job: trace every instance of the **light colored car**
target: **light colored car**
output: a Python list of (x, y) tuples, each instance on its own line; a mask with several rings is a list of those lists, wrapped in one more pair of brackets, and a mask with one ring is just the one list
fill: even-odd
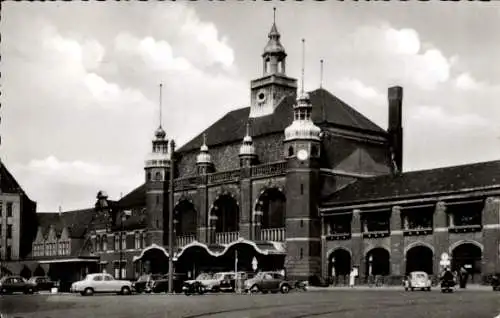
[(194, 282), (198, 282), (202, 284), (204, 291), (219, 291), (220, 283), (220, 281), (210, 274), (206, 273), (202, 273), (197, 276), (194, 280), (188, 280), (183, 283), (188, 285), (196, 283)]
[(288, 293), (294, 284), (286, 280), (282, 274), (278, 272), (259, 272), (256, 276), (250, 279), (246, 280), (244, 284), (244, 288), (245, 292), (249, 292), (253, 293), (260, 292), (266, 293), (270, 291), (270, 292), (275, 293), (280, 291), (283, 293)]
[(82, 296), (87, 295), (92, 295), (95, 293), (116, 293), (124, 295), (129, 295), (132, 291), (132, 282), (125, 280), (117, 280), (109, 274), (103, 273), (97, 273), (95, 274), (88, 274), (84, 280), (79, 281), (72, 284), (71, 288), (71, 292), (80, 293)]
[(432, 283), (427, 273), (422, 271), (415, 271), (410, 273), (407, 277), (404, 282), (405, 291), (409, 290), (413, 291), (416, 289), (418, 289), (430, 291)]

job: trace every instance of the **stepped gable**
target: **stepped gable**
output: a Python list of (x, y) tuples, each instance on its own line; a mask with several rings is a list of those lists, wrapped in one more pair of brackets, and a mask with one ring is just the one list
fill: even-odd
[[(324, 89), (318, 89), (309, 93), (313, 106), (312, 119), (315, 124), (328, 123), (336, 125), (340, 127), (379, 134), (385, 134), (385, 131), (360, 113), (332, 94)], [(180, 148), (178, 152), (186, 152), (199, 149), (203, 142), (203, 134), (205, 133), (207, 137), (206, 143), (209, 147), (241, 141), (246, 133), (246, 124), (249, 118), (250, 106), (232, 111), (228, 113), (193, 139)], [(252, 137), (255, 138), (263, 135), (275, 133), (283, 133), (284, 129), (293, 121), (293, 105), (297, 102), (293, 96), (286, 96), (280, 103), (272, 115), (254, 118), (251, 119), (252, 125)]]
[(494, 161), (484, 162), (425, 170), (408, 172), (397, 175), (392, 174), (369, 178), (359, 180), (328, 197), (322, 205), (326, 207), (331, 206), (339, 206), (347, 204), (359, 204), (369, 202), (383, 201), (406, 198), (426, 196), (469, 189), (475, 189), (485, 187), (500, 186), (500, 161)]

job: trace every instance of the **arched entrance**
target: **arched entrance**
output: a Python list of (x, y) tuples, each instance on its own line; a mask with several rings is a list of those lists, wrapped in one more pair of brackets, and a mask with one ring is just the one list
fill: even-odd
[(175, 226), (176, 236), (192, 236), (196, 235), (197, 227), (197, 212), (194, 207), (193, 203), (186, 199), (184, 199), (178, 203), (174, 209)]
[(261, 240), (268, 241), (284, 241), (284, 234), (286, 211), (286, 198), (283, 192), (279, 189), (274, 187), (264, 190), (259, 197), (256, 205), (255, 210), (263, 212), (260, 218), (261, 230)]
[(419, 245), (412, 247), (407, 251), (406, 256), (406, 274), (415, 271), (423, 271), (429, 274), (433, 274), (433, 251), (429, 247), (422, 245)]
[(142, 274), (143, 273), (164, 274), (168, 273), (168, 254), (165, 249), (157, 245), (153, 244), (154, 245), (150, 246), (142, 251), (140, 257), (134, 257), (134, 262), (138, 262), (139, 271), (138, 272)]
[(481, 274), (481, 268), (482, 252), (481, 248), (477, 245), (472, 243), (467, 242), (459, 245), (455, 247), (452, 251), (452, 257), (451, 262), (452, 270), (456, 270), (459, 271), (461, 267), (464, 267), (472, 277), (472, 280), (480, 278)]
[(34, 276), (45, 276), (46, 274), (45, 275), (45, 271), (39, 264), (35, 269), (33, 275)]
[(214, 254), (209, 251), (208, 247), (201, 243), (194, 243), (193, 245), (189, 245), (184, 248), (178, 255), (175, 264), (175, 271), (178, 273), (182, 273), (187, 275), (188, 279), (192, 279), (201, 273), (214, 272), (217, 268), (217, 260)]
[(378, 275), (385, 276), (390, 274), (390, 254), (385, 248), (377, 247), (379, 248), (374, 248), (367, 253), (365, 261), (366, 267), (366, 276), (376, 276)]
[(237, 263), (238, 271), (252, 272), (253, 268), (252, 264), (254, 257), (257, 261), (257, 271), (271, 271), (284, 269), (285, 254), (280, 254), (268, 253), (257, 246), (247, 241), (239, 241), (228, 246), (218, 257), (217, 263), (220, 271), (234, 271), (235, 267), (235, 259), (237, 255)]
[(346, 284), (348, 279), (349, 274), (351, 270), (351, 254), (347, 250), (342, 248), (338, 248), (329, 254), (328, 261), (328, 275), (333, 283), (334, 284)]
[(215, 226), (215, 233), (233, 232), (237, 232), (239, 228), (239, 208), (236, 200), (229, 194), (225, 194), (218, 197), (214, 203), (211, 211), (211, 215), (216, 217)]

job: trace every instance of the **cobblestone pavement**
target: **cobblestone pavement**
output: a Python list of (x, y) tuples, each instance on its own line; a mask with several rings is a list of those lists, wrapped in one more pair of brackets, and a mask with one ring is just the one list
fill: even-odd
[(104, 317), (108, 318), (123, 317), (152, 317), (187, 318), (206, 317), (245, 318), (286, 317), (290, 318), (323, 317), (411, 317), (494, 318), (500, 313), (500, 292), (469, 290), (461, 290), (451, 294), (443, 294), (436, 290), (429, 292), (406, 292), (399, 290), (386, 290), (382, 292), (375, 290), (352, 290), (348, 292), (340, 290), (321, 291), (281, 294), (253, 295), (223, 294), (212, 294), (192, 296), (159, 294), (122, 296), (110, 295), (97, 295), (90, 297), (83, 297), (79, 295), (14, 295), (0, 296), (0, 311), (6, 318), (23, 317), (50, 318), (67, 317)]

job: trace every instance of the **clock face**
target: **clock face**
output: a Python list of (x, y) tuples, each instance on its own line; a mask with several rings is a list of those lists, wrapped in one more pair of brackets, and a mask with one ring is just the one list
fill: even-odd
[(308, 150), (302, 149), (300, 150), (299, 150), (297, 154), (297, 158), (302, 161), (306, 160), (307, 159), (309, 155), (307, 151)]
[(264, 103), (267, 97), (267, 92), (265, 90), (261, 90), (257, 92), (256, 97), (258, 103)]

